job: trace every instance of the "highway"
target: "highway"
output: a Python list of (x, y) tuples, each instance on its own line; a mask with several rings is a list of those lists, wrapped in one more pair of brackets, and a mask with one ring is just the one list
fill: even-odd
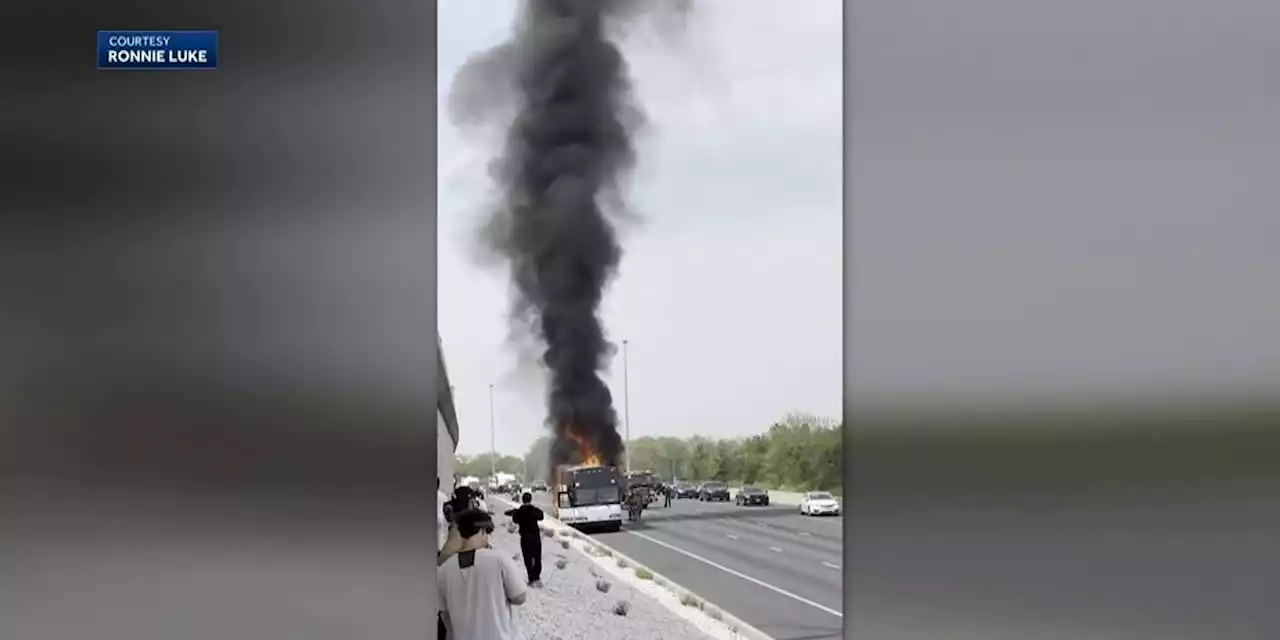
[[(732, 503), (704, 503), (687, 499), (674, 501), (671, 508), (657, 507), (647, 510), (641, 524), (628, 523), (622, 532), (592, 534), (593, 538), (618, 550), (778, 640), (835, 640), (842, 637), (842, 586), (843, 526), (840, 517), (811, 518), (799, 516), (796, 506), (739, 507)], [(535, 503), (548, 509), (548, 495), (536, 494)]]

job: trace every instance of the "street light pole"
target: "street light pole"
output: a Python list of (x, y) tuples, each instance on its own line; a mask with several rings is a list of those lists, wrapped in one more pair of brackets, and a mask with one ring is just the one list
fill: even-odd
[(623, 344), (624, 388), (624, 425), (626, 446), (625, 447), (625, 467), (628, 474), (631, 472), (631, 446), (630, 429), (629, 406), (629, 378), (628, 355), (628, 348), (629, 340), (624, 339)]
[(490, 478), (492, 482), (496, 476), (496, 437), (494, 411), (494, 385), (490, 383), (489, 389), (490, 426), (491, 434), (491, 474)]

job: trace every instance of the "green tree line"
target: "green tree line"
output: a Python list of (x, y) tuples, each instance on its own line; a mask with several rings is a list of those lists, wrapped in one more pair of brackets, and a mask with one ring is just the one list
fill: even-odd
[[(734, 485), (752, 485), (787, 491), (826, 490), (836, 493), (842, 492), (843, 444), (841, 423), (806, 414), (795, 413), (786, 416), (763, 433), (743, 438), (719, 439), (697, 436), (688, 438), (666, 437), (640, 437), (631, 441), (631, 466), (633, 470), (648, 469), (668, 480), (672, 478), (691, 481), (719, 480)], [(549, 458), (550, 436), (545, 436), (534, 443), (523, 460), (528, 479), (549, 478)], [(499, 460), (499, 470), (520, 474), (521, 460), (505, 456)], [(488, 456), (475, 456), (483, 461), (483, 473), (460, 473), (464, 475), (485, 475), (489, 473)]]
[(496, 466), (496, 471), (521, 475), (523, 471), (524, 462), (520, 457), (498, 454), (496, 464), (491, 464), (492, 456), (486, 453), (471, 456), (455, 455), (455, 474), (461, 477), (474, 476), (483, 478), (489, 476)]

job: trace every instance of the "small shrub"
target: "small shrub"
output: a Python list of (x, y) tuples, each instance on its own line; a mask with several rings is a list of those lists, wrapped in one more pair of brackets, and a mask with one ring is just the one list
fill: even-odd
[(599, 547), (600, 554), (604, 557), (612, 557), (613, 554), (611, 550), (607, 549), (608, 548)]
[(715, 608), (705, 608), (704, 610), (707, 615), (713, 619), (719, 621), (723, 620), (723, 616), (720, 610)]
[(554, 538), (555, 532), (551, 529), (547, 528), (543, 528), (542, 531), (544, 537), (550, 538)]
[(568, 562), (566, 559), (562, 558), (556, 561), (555, 566), (559, 569), (563, 569), (567, 566)]
[(570, 541), (566, 539), (567, 540), (561, 540), (560, 543), (561, 547), (565, 549), (569, 549), (570, 547)]
[(629, 612), (629, 603), (625, 601), (618, 601), (613, 608), (613, 614), (621, 616), (626, 616)]
[(637, 578), (644, 580), (652, 580), (654, 577), (652, 573), (647, 569), (643, 567), (636, 567), (634, 571)]
[(701, 600), (692, 594), (687, 592), (682, 595), (680, 600), (682, 605), (697, 608), (701, 608), (703, 605)]
[(623, 558), (619, 557), (616, 561), (617, 566), (624, 569), (628, 567), (629, 563)]
[(605, 580), (601, 579), (596, 581), (596, 586), (597, 590), (603, 593), (607, 593), (611, 587), (611, 583)]

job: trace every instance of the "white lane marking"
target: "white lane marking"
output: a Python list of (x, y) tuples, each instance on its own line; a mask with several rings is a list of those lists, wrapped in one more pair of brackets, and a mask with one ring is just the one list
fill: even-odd
[(729, 574), (770, 590), (789, 598), (810, 606), (837, 617), (843, 618), (842, 612), (830, 608), (808, 599), (732, 569), (708, 559), (642, 533), (630, 531), (628, 533), (701, 562)]
[(840, 569), (840, 565), (839, 565), (825, 561), (823, 561), (823, 565), (829, 568), (835, 569), (838, 570)]
[(769, 547), (769, 549), (777, 553), (781, 553), (782, 549), (779, 547), (774, 546), (776, 547)]
[(727, 537), (734, 540), (738, 540), (739, 538), (738, 536), (730, 534), (727, 534)]
[(810, 537), (812, 534), (808, 532), (804, 531), (800, 531), (799, 530), (798, 535), (806, 537)]

